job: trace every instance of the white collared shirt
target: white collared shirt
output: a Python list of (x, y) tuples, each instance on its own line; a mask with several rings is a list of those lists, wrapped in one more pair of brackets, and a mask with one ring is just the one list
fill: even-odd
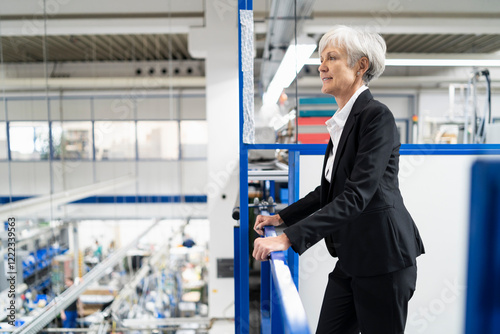
[(368, 88), (366, 85), (363, 85), (355, 92), (343, 108), (337, 111), (330, 119), (325, 122), (333, 144), (332, 149), (328, 158), (325, 170), (325, 177), (327, 181), (331, 182), (332, 172), (333, 166), (338, 145), (347, 119), (358, 96)]

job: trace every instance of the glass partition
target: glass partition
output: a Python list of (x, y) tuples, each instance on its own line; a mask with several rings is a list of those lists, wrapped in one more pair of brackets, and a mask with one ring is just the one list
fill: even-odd
[(181, 141), (182, 158), (203, 158), (207, 157), (207, 148), (208, 140), (207, 125), (206, 121), (180, 121)]
[(139, 159), (160, 159), (175, 160), (179, 158), (179, 127), (177, 121), (137, 121), (137, 133), (138, 151)]
[(10, 149), (12, 160), (48, 160), (50, 157), (49, 132), (49, 127), (47, 122), (10, 122), (9, 125)]
[[(188, 26), (201, 26), (204, 21), (204, 1), (197, 0), (188, 6), (177, 1), (155, 2), (139, 6), (112, 1), (104, 8), (90, 4), (83, 7), (75, 1), (40, 1), (25, 3), (0, 0), (0, 185), (0, 211), (13, 232), (9, 233), (9, 248), (2, 237), (0, 268), (9, 268), (10, 283), (5, 279), (6, 271), (0, 274), (0, 292), (14, 287), (14, 292), (0, 296), (4, 324), (9, 320), (5, 308), (15, 302), (15, 331), (42, 331), (45, 325), (53, 329), (96, 326), (97, 322), (87, 317), (108, 306), (120, 294), (129, 278), (144, 274), (144, 280), (157, 282), (156, 277), (166, 277), (170, 288), (161, 292), (160, 300), (166, 300), (159, 313), (145, 308), (140, 313), (171, 317), (178, 313), (174, 306), (185, 302), (184, 296), (189, 296), (188, 315), (193, 315), (195, 302), (197, 314), (207, 317), (206, 253), (208, 236), (207, 205), (205, 161), (182, 161), (183, 159), (206, 160), (207, 132), (205, 119), (204, 59), (193, 59), (188, 46)], [(79, 322), (69, 326), (62, 318), (71, 316), (69, 282), (81, 288), (98, 276), (102, 276), (98, 283), (78, 297)], [(126, 247), (154, 219), (161, 233), (152, 233), (136, 244)], [(140, 266), (159, 263), (162, 271), (139, 270)], [(120, 257), (115, 266), (102, 263), (111, 257)], [(155, 283), (139, 294), (156, 290)], [(127, 311), (117, 317), (128, 318)], [(191, 171), (197, 171), (196, 177), (190, 177)], [(25, 329), (34, 324), (35, 330)]]
[[(6, 122), (0, 122), (0, 160), (6, 160), (8, 157), (8, 150), (7, 139)], [(0, 103), (2, 103), (1, 99), (0, 98)]]
[[(256, 29), (254, 35), (256, 53), (254, 62), (255, 82), (255, 112), (256, 142), (275, 142), (265, 132), (274, 129), (277, 143), (327, 143), (329, 138), (325, 124), (338, 108), (334, 98), (321, 92), (322, 84), (319, 77), (319, 56), (317, 47), (322, 36), (337, 24), (350, 24), (361, 29), (378, 32), (385, 40), (387, 47), (385, 69), (382, 75), (368, 84), (374, 98), (387, 105), (394, 115), (402, 144), (500, 144), (500, 127), (495, 121), (500, 115), (500, 109), (495, 108), (495, 74), (498, 70), (498, 45), (479, 41), (493, 36), (491, 35), (475, 35), (447, 34), (438, 32), (424, 34), (395, 32), (393, 24), (390, 20), (381, 26), (376, 15), (359, 16), (353, 24), (349, 19), (333, 20), (319, 19), (330, 15), (318, 9), (314, 1), (265, 2), (254, 2), (254, 20), (256, 28), (264, 21), (267, 31)], [(400, 8), (403, 12), (393, 13), (392, 18), (399, 19), (408, 14), (405, 8)], [(357, 9), (351, 13), (356, 16)], [(373, 8), (378, 5), (374, 1)]]
[[(320, 93), (321, 84), (317, 71), (318, 65), (309, 65), (309, 58), (314, 57), (316, 53), (318, 38), (318, 34), (307, 33), (304, 28), (306, 21), (311, 19), (313, 5), (307, 1), (302, 3), (292, 2), (281, 2), (262, 4), (255, 4), (255, 13), (254, 21), (266, 20), (268, 29), (265, 33), (259, 31), (254, 34), (257, 52), (254, 64), (256, 76), (255, 121), (255, 143), (299, 143), (322, 142), (323, 136), (316, 135), (327, 130), (316, 124), (304, 126), (300, 120), (305, 117), (318, 122), (317, 118), (332, 115), (336, 108), (335, 101)], [(325, 99), (319, 104), (303, 106), (303, 98), (320, 97)], [(308, 135), (310, 129), (313, 136)], [(322, 109), (317, 113), (317, 108)], [(304, 83), (304, 77), (308, 82)]]
[(53, 122), (51, 123), (53, 155), (54, 159), (81, 159), (88, 160), (93, 158), (92, 124), (90, 121), (80, 122), (67, 121), (65, 122)]
[(97, 121), (94, 123), (95, 131), (95, 160), (128, 159), (136, 159), (136, 149), (135, 145), (136, 141), (135, 126), (135, 122), (131, 121)]

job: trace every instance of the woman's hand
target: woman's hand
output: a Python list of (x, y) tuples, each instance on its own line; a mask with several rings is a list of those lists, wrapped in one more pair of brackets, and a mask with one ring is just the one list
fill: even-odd
[(288, 249), (292, 245), (285, 233), (284, 233), (276, 237), (260, 238), (255, 239), (254, 243), (254, 247), (253, 256), (256, 260), (261, 261), (266, 261), (268, 258), (270, 253), (274, 251), (283, 251)]
[(259, 235), (263, 236), (264, 232), (263, 227), (266, 226), (278, 226), (280, 225), (284, 222), (278, 214), (275, 215), (269, 216), (258, 215), (255, 222), (254, 229)]

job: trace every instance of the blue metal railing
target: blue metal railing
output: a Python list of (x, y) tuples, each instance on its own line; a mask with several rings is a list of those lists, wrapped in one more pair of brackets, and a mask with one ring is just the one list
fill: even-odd
[(500, 161), (478, 161), (473, 166), (471, 184), (471, 200), (469, 246), (468, 274), (466, 308), (465, 334), (483, 333), (487, 334), (500, 333), (500, 235), (500, 176), (498, 172), (500, 168)]
[[(287, 255), (286, 251), (271, 252), (269, 261), (262, 262), (261, 267), (261, 333), (264, 334), (270, 333), (275, 334), (285, 333), (296, 334), (309, 334), (310, 332), (305, 311), (299, 295), (298, 290), (286, 261)], [(277, 236), (275, 229), (271, 226), (265, 226), (265, 237), (273, 237)], [(263, 211), (262, 214), (267, 214)]]

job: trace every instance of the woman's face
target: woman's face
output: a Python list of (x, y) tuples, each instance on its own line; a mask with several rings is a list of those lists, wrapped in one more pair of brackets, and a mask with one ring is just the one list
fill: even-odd
[(356, 84), (360, 82), (356, 78), (356, 65), (352, 69), (348, 64), (348, 59), (346, 51), (344, 49), (333, 46), (327, 46), (320, 55), (321, 66), (319, 67), (320, 77), (322, 81), (322, 91), (323, 93), (332, 95), (336, 97), (343, 97), (352, 94), (353, 89), (357, 89)]

